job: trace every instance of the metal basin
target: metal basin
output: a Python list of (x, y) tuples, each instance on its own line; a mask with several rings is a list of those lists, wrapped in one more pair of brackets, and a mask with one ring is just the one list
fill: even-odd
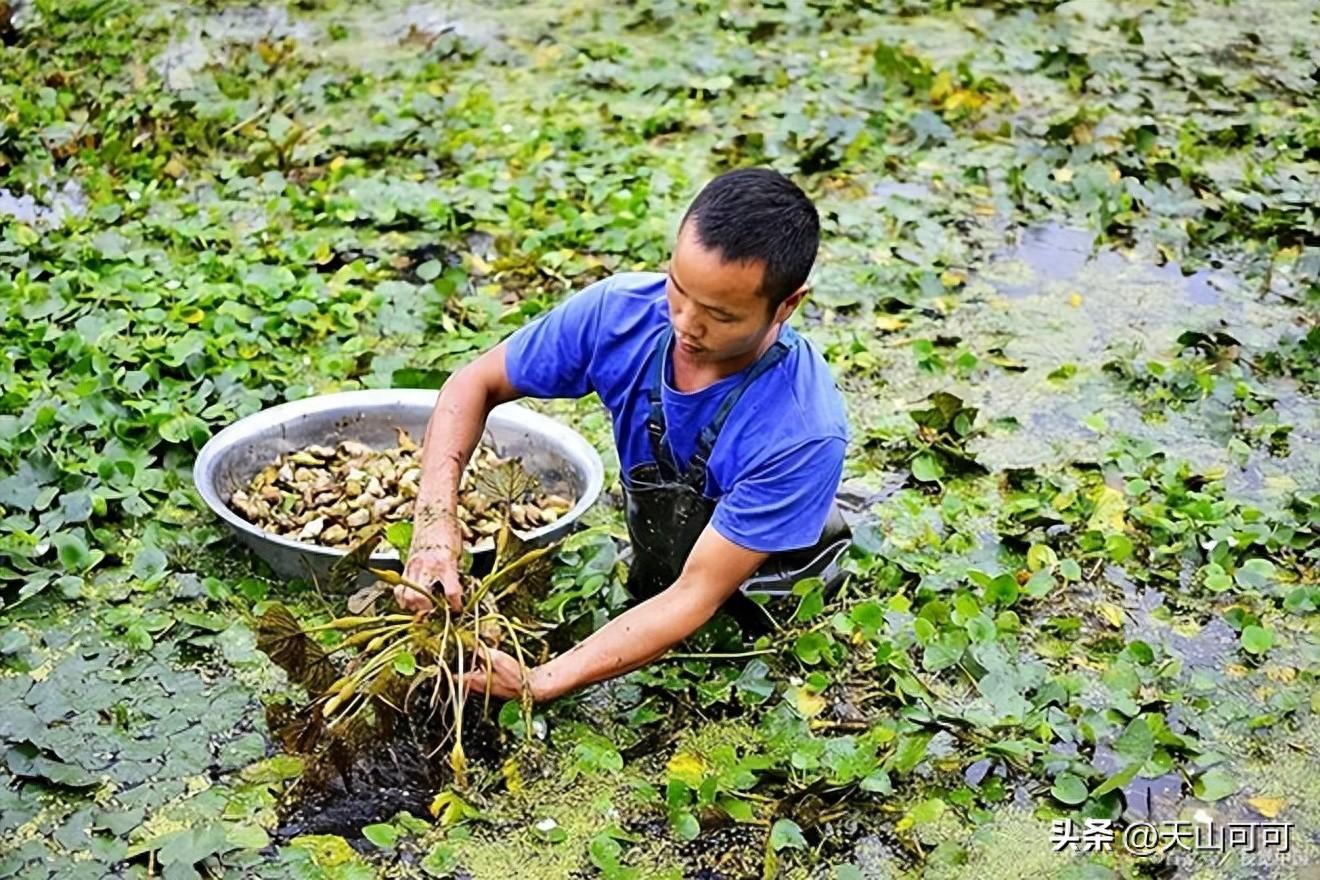
[[(281, 454), (312, 444), (333, 445), (344, 440), (355, 440), (380, 449), (396, 445), (395, 426), (403, 428), (420, 444), (439, 392), (429, 390), (398, 389), (355, 391), (317, 396), (272, 407), (249, 416), (220, 431), (203, 448), (193, 468), (194, 483), (208, 506), (281, 577), (313, 579), (324, 586), (331, 566), (346, 551), (293, 540), (264, 531), (230, 509), (226, 500)], [(521, 457), (523, 466), (538, 477), (544, 490), (577, 500), (572, 509), (553, 523), (522, 534), (533, 543), (548, 542), (568, 532), (579, 517), (595, 502), (602, 488), (604, 469), (598, 453), (579, 433), (546, 416), (511, 403), (498, 406), (490, 414), (484, 439), (503, 457)], [(391, 546), (371, 557), (377, 567), (401, 568), (398, 555)], [(478, 565), (489, 561), (494, 542), (488, 537), (469, 547)]]

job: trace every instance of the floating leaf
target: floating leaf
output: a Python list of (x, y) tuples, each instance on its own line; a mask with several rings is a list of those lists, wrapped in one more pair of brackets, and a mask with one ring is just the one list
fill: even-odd
[(1266, 652), (1274, 645), (1275, 637), (1273, 632), (1258, 625), (1253, 624), (1245, 627), (1241, 633), (1240, 640), (1244, 649), (1253, 654), (1262, 654)]
[(1094, 509), (1087, 523), (1087, 528), (1104, 532), (1122, 532), (1126, 527), (1127, 501), (1125, 495), (1119, 490), (1107, 485), (1101, 485), (1093, 497)]
[(396, 846), (402, 835), (399, 828), (389, 823), (375, 823), (362, 827), (362, 836), (381, 849), (392, 849)]
[(1227, 770), (1221, 767), (1216, 767), (1208, 770), (1199, 777), (1193, 784), (1193, 793), (1197, 798), (1207, 801), (1216, 801), (1224, 798), (1236, 792), (1240, 786), (1229, 774)]
[(1051, 789), (1051, 794), (1062, 803), (1074, 805), (1084, 802), (1088, 796), (1088, 789), (1085, 782), (1079, 777), (1072, 774), (1065, 773), (1057, 777)]
[(769, 841), (773, 850), (778, 851), (788, 848), (795, 849), (805, 849), (807, 845), (799, 825), (790, 819), (782, 818), (775, 821), (771, 829)]

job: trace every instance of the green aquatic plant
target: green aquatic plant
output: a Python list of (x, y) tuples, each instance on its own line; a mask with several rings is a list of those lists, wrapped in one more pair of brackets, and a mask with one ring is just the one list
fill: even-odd
[[(485, 489), (497, 501), (503, 521), (496, 537), (494, 570), (480, 579), (467, 573), (463, 609), (455, 612), (423, 587), (392, 571), (370, 566), (370, 556), (384, 534), (376, 529), (332, 567), (331, 585), (342, 588), (355, 582), (360, 570), (368, 571), (379, 579), (349, 600), (350, 614), (305, 628), (282, 603), (270, 603), (256, 620), (257, 646), (307, 692), (309, 701), (292, 708), (280, 707), (271, 712), (272, 727), (286, 751), (312, 758), (309, 768), (325, 762), (343, 774), (367, 742), (393, 736), (403, 721), (414, 719), (425, 725), (439, 724), (433, 756), (447, 744), (450, 769), (459, 788), (469, 783), (462, 730), (467, 697), (463, 679), (483, 662), (482, 654), (494, 649), (507, 651), (528, 666), (533, 644), (542, 643), (547, 628), (528, 614), (501, 610), (501, 601), (513, 594), (532, 599), (545, 593), (557, 544), (529, 548), (510, 525), (509, 509), (536, 481), (513, 461), (487, 475)], [(376, 599), (400, 584), (431, 598), (434, 610), (424, 614), (370, 613)], [(530, 714), (530, 697), (523, 698), (524, 715)]]

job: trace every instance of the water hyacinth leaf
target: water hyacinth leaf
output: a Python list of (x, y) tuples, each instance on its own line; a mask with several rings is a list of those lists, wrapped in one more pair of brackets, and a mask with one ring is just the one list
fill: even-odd
[(825, 603), (824, 594), (824, 582), (819, 578), (812, 577), (798, 581), (793, 588), (793, 593), (800, 597), (798, 606), (792, 618), (796, 621), (805, 621), (813, 619), (823, 611)]
[(934, 733), (922, 732), (901, 735), (893, 753), (889, 760), (889, 768), (900, 773), (906, 773), (915, 768), (925, 756), (929, 744), (934, 735)]
[(434, 390), (440, 390), (450, 375), (450, 371), (414, 368), (402, 368), (393, 371), (391, 382), (393, 388), (414, 388)]
[(270, 838), (266, 831), (258, 825), (249, 823), (236, 823), (228, 826), (226, 833), (226, 842), (229, 847), (237, 849), (262, 849), (270, 844)]
[(1051, 794), (1062, 803), (1072, 805), (1082, 804), (1088, 796), (1088, 790), (1084, 781), (1078, 776), (1065, 773), (1056, 778), (1055, 782), (1051, 789)]
[(1233, 579), (1227, 573), (1222, 566), (1217, 563), (1208, 563), (1202, 570), (1204, 584), (1206, 588), (1215, 592), (1224, 592), (1233, 586)]
[(192, 866), (206, 858), (233, 848), (227, 839), (228, 831), (224, 823), (213, 822), (198, 828), (187, 829), (176, 832), (157, 842), (157, 860), (164, 865)]
[(1048, 569), (1043, 568), (1034, 572), (1023, 587), (1023, 591), (1031, 598), (1040, 599), (1050, 594), (1055, 589), (1055, 579)]
[(1126, 535), (1115, 533), (1105, 536), (1105, 550), (1110, 560), (1116, 563), (1124, 562), (1131, 557), (1135, 547), (1132, 542)]
[(1094, 509), (1087, 523), (1087, 528), (1108, 534), (1122, 532), (1126, 528), (1127, 500), (1123, 492), (1107, 485), (1098, 488), (1093, 497)]
[(447, 841), (441, 841), (434, 844), (420, 863), (420, 867), (428, 876), (436, 878), (446, 878), (452, 876), (459, 866), (458, 857), (454, 844)]
[(379, 848), (389, 850), (394, 848), (402, 837), (401, 830), (391, 823), (374, 823), (362, 827), (362, 836)]
[(943, 815), (947, 808), (945, 801), (935, 796), (922, 801), (911, 808), (896, 824), (895, 828), (899, 831), (905, 831), (915, 827), (925, 826), (937, 822)]
[(1247, 560), (1241, 565), (1234, 574), (1234, 579), (1240, 587), (1263, 589), (1273, 582), (1276, 576), (1275, 567), (1269, 560), (1257, 558)]
[(688, 841), (694, 840), (700, 835), (701, 827), (697, 817), (689, 811), (683, 810), (675, 813), (670, 819), (670, 825), (676, 837), (681, 840)]
[(960, 630), (949, 630), (940, 633), (938, 637), (926, 646), (922, 655), (922, 665), (927, 670), (933, 672), (955, 665), (960, 661), (969, 643), (968, 635)]
[(1154, 737), (1144, 715), (1131, 720), (1120, 736), (1114, 741), (1113, 746), (1114, 751), (1131, 762), (1141, 764), (1150, 759), (1154, 749)]
[(775, 821), (771, 829), (769, 841), (771, 848), (776, 851), (787, 849), (805, 849), (807, 845), (799, 825), (790, 819), (782, 818)]
[(1258, 625), (1253, 624), (1245, 627), (1241, 633), (1240, 640), (1242, 647), (1247, 651), (1253, 654), (1264, 654), (1275, 644), (1275, 635), (1272, 631)]
[(1197, 798), (1207, 801), (1217, 801), (1235, 793), (1241, 786), (1223, 767), (1215, 767), (1208, 770), (1195, 780), (1193, 787), (1193, 793)]
[(994, 578), (984, 589), (985, 601), (1004, 606), (1012, 605), (1016, 602), (1019, 595), (1019, 587), (1016, 579), (1011, 573), (1004, 573)]
[(51, 537), (51, 543), (56, 549), (60, 564), (70, 572), (81, 573), (95, 565), (105, 556), (102, 551), (89, 548), (80, 533), (72, 532), (61, 532)]
[(911, 464), (911, 471), (914, 478), (922, 482), (936, 482), (944, 476), (944, 470), (936, 457), (928, 453), (924, 453), (915, 457)]
[(730, 818), (739, 823), (750, 823), (756, 820), (755, 812), (750, 802), (746, 800), (730, 796), (723, 796), (718, 799), (717, 804)]
[(884, 623), (884, 608), (874, 600), (867, 600), (860, 603), (849, 611), (849, 618), (860, 634), (868, 639), (876, 639)]
[(825, 632), (805, 632), (798, 638), (792, 650), (804, 664), (815, 665), (822, 661), (822, 654), (828, 650), (830, 645), (830, 638)]

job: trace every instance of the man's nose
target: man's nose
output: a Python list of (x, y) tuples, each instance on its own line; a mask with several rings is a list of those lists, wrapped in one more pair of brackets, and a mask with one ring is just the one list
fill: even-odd
[(704, 334), (704, 330), (699, 323), (688, 319), (674, 320), (675, 331), (682, 337), (694, 340), (700, 340)]
[(671, 306), (671, 321), (677, 333), (681, 336), (694, 339), (700, 338), (701, 332), (699, 324), (694, 318), (693, 310), (686, 308), (681, 304)]

